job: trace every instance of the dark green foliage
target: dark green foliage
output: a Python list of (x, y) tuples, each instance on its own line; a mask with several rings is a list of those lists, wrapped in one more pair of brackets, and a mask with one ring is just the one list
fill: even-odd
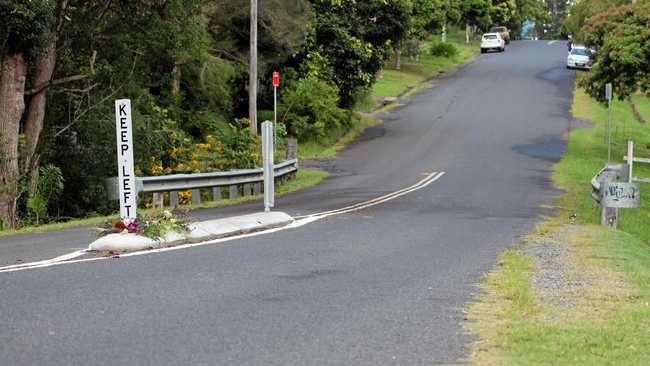
[(251, 135), (249, 129), (248, 120), (236, 120), (235, 122), (228, 125), (228, 128), (218, 132), (216, 136), (222, 143), (222, 149), (220, 159), (224, 162), (220, 165), (222, 170), (253, 168), (260, 164), (260, 156), (258, 151), (260, 150), (260, 142), (258, 138)]
[(405, 39), (410, 28), (410, 3), (404, 0), (390, 1), (377, 0), (359, 1), (345, 0), (341, 1), (311, 0), (315, 15), (312, 30), (307, 40), (306, 47), (299, 56), (300, 63), (317, 59), (321, 65), (327, 66), (321, 70), (329, 69), (322, 78), (338, 86), (339, 90), (339, 105), (344, 108), (354, 106), (358, 92), (368, 87), (375, 81), (375, 75), (379, 72), (393, 45)]
[(596, 62), (588, 76), (582, 80), (582, 84), (590, 95), (601, 101), (605, 101), (605, 83), (612, 83), (615, 95), (622, 99), (640, 90), (646, 92), (650, 91), (650, 3), (643, 2), (633, 5), (627, 5), (610, 8), (606, 11), (590, 18), (580, 32), (586, 44), (598, 48), (595, 56)]
[(430, 51), (433, 56), (437, 56), (449, 58), (453, 58), (459, 54), (459, 50), (454, 44), (450, 43), (443, 43), (438, 41), (434, 41), (431, 47), (431, 51)]
[(38, 52), (39, 48), (44, 42), (46, 38), (50, 36), (49, 31), (53, 19), (54, 7), (54, 1), (7, 0), (0, 0), (0, 53), (31, 52)]
[(60, 168), (49, 164), (44, 166), (40, 167), (38, 180), (36, 189), (33, 195), (28, 199), (26, 204), (28, 209), (35, 215), (35, 219), (36, 225), (39, 225), (40, 221), (47, 213), (50, 202), (58, 198), (64, 188), (64, 179)]
[(278, 121), (286, 124), (289, 135), (295, 136), (302, 140), (314, 140), (329, 134), (333, 131), (347, 126), (350, 121), (350, 117), (346, 111), (338, 107), (338, 91), (336, 87), (321, 80), (314, 76), (310, 76), (294, 83), (291, 88), (284, 92), (279, 110)]

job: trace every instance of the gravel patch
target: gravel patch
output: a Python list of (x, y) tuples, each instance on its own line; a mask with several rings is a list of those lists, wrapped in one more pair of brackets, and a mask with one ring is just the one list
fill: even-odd
[(561, 228), (541, 237), (534, 239), (521, 252), (532, 257), (536, 268), (531, 280), (531, 285), (534, 291), (539, 294), (542, 303), (567, 308), (572, 308), (576, 306), (576, 296), (578, 292), (589, 284), (588, 279), (580, 274), (577, 269), (567, 262), (569, 255), (569, 250), (565, 239), (576, 229), (574, 225), (567, 225)]

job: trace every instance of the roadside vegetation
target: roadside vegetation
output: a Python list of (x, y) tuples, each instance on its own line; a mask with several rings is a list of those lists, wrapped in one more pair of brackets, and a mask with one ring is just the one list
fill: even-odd
[(365, 104), (365, 108), (375, 108), (387, 97), (397, 97), (417, 89), (423, 83), (442, 73), (452, 70), (463, 64), (471, 62), (480, 49), (480, 39), (472, 35), (470, 42), (466, 43), (464, 31), (459, 29), (451, 29), (448, 36), (448, 44), (453, 51), (446, 53), (434, 52), (434, 48), (438, 47), (441, 43), (438, 36), (425, 41), (414, 44), (409, 52), (403, 52), (399, 70), (395, 65), (395, 56), (387, 62), (380, 77), (374, 85), (370, 97), (370, 103)]
[[(43, 232), (53, 230), (58, 230), (89, 225), (98, 225), (113, 222), (118, 219), (118, 215), (107, 215), (103, 216), (97, 216), (80, 219), (74, 219), (64, 222), (51, 223), (42, 225), (27, 226), (11, 230), (9, 229), (0, 231), (0, 236), (14, 235), (18, 234)], [(282, 183), (277, 186), (275, 192), (278, 197), (314, 186), (326, 179), (329, 174), (323, 170), (308, 168), (301, 168), (298, 172), (296, 178)], [(263, 195), (250, 195), (246, 196), (240, 196), (231, 200), (223, 200), (202, 202), (201, 204), (188, 204), (183, 206), (183, 210), (189, 210), (224, 207), (230, 206), (263, 199)], [(141, 213), (145, 214), (155, 212), (162, 212), (163, 209), (144, 208)]]
[[(480, 337), (472, 348), (471, 361), (481, 365), (506, 364), (546, 365), (650, 365), (650, 269), (650, 202), (644, 194), (650, 190), (650, 184), (641, 184), (641, 208), (620, 209), (618, 231), (600, 226), (600, 206), (592, 200), (590, 180), (607, 162), (607, 128), (608, 110), (605, 104), (605, 83), (612, 83), (615, 97), (612, 104), (612, 162), (624, 163), (628, 140), (634, 140), (636, 157), (650, 157), (650, 99), (649, 90), (650, 4), (647, 0), (632, 3), (605, 0), (579, 0), (571, 5), (571, 11), (557, 31), (575, 35), (575, 40), (595, 49), (592, 71), (577, 74), (572, 113), (582, 127), (570, 130), (567, 153), (554, 169), (553, 182), (565, 192), (557, 200), (556, 214), (542, 222), (523, 242), (501, 256), (497, 268), (482, 279), (483, 292), (468, 309), (468, 330)], [(650, 178), (649, 164), (634, 163), (634, 176)]]
[[(567, 154), (555, 168), (553, 180), (564, 192), (558, 200), (557, 215), (546, 220), (522, 244), (502, 255), (498, 267), (484, 278), (482, 286), (485, 291), (469, 309), (469, 330), (481, 337), (474, 346), (472, 360), (479, 364), (522, 364), (587, 365), (600, 364), (623, 365), (645, 365), (650, 363), (650, 353), (645, 351), (650, 347), (650, 210), (650, 200), (642, 198), (642, 208), (620, 210), (619, 231), (614, 231), (600, 226), (600, 208), (591, 197), (590, 180), (607, 160), (607, 108), (577, 87), (574, 93), (573, 113), (575, 118), (593, 122), (595, 127), (571, 131)], [(637, 121), (628, 100), (613, 102), (613, 159), (622, 163), (628, 139), (634, 139), (638, 156), (650, 156), (650, 125)], [(650, 107), (650, 98), (637, 94), (634, 99), (640, 110)], [(650, 177), (650, 168), (635, 164), (635, 175)], [(641, 191), (648, 192), (650, 184), (642, 184)], [(572, 224), (570, 217), (575, 212), (576, 220)]]
[[(136, 174), (144, 176), (250, 168), (260, 164), (260, 140), (249, 117), (249, 36), (250, 8), (237, 2), (223, 0), (119, 1), (94, 1), (82, 2), (57, 0), (49, 1), (0, 1), (0, 152), (0, 230), (43, 225), (112, 214), (118, 205), (108, 200), (103, 180), (116, 174), (113, 100), (120, 98), (131, 98), (133, 114)], [(401, 94), (406, 87), (468, 60), (469, 54), (461, 39), (466, 31), (469, 38), (495, 24), (508, 26), (514, 34), (520, 30), (524, 19), (547, 19), (542, 1), (426, 0), (365, 1), (271, 0), (259, 3), (258, 66), (258, 122), (273, 118), (273, 89), (270, 82), (273, 70), (282, 74), (278, 105), (278, 135), (298, 138), (302, 157), (330, 156), (374, 122), (355, 113), (375, 106), (371, 96)], [(431, 39), (443, 39), (443, 34), (459, 46), (438, 42), (435, 49), (459, 49), (459, 54), (430, 55)], [(401, 63), (399, 74), (386, 65)], [(376, 83), (384, 68), (385, 79)], [(180, 199), (189, 199), (188, 191)]]

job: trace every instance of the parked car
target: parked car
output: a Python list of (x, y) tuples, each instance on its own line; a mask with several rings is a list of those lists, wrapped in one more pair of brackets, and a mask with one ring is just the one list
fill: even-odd
[(573, 45), (567, 56), (567, 61), (566, 65), (567, 69), (571, 69), (575, 68), (580, 69), (590, 69), (592, 65), (593, 61), (591, 57), (592, 51), (584, 46), (578, 45)]
[(505, 42), (499, 33), (487, 33), (483, 35), (481, 42), (481, 53), (487, 52), (491, 50), (496, 50), (499, 52), (505, 51), (505, 47), (506, 43)]
[(492, 33), (499, 33), (507, 45), (510, 43), (510, 34), (508, 28), (504, 26), (495, 26), (490, 29), (491, 34)]

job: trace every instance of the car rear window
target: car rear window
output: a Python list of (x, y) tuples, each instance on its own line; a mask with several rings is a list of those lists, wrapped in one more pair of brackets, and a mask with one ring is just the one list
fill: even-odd
[(483, 38), (487, 40), (496, 39), (497, 39), (497, 36), (495, 35), (484, 35)]
[(588, 56), (589, 54), (587, 50), (588, 49), (580, 48), (574, 48), (571, 50), (571, 54), (574, 55)]

